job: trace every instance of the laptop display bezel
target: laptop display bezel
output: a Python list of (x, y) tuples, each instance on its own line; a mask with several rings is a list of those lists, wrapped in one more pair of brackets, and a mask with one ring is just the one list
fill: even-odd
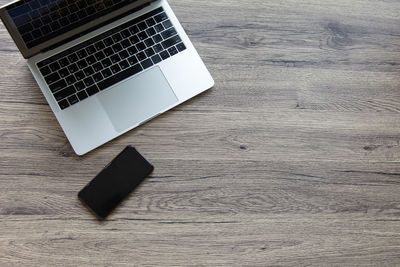
[(95, 28), (122, 15), (136, 9), (141, 6), (148, 4), (155, 0), (139, 0), (127, 5), (120, 9), (113, 11), (90, 22), (79, 26), (70, 31), (69, 31), (49, 40), (31, 48), (28, 48), (23, 40), (12, 19), (9, 15), (7, 9), (9, 6), (17, 3), (21, 1), (15, 1), (5, 5), (0, 8), (0, 18), (14, 41), (17, 47), (23, 56), (25, 58), (29, 58), (56, 45), (60, 44), (64, 41), (74, 37), (74, 36), (79, 37), (83, 33)]

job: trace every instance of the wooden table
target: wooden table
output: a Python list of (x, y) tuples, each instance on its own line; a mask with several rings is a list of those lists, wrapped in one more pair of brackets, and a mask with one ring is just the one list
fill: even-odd
[[(213, 89), (82, 157), (75, 155), (16, 47), (3, 26), (0, 32), (0, 266), (82, 265), (109, 266), (125, 264), (139, 266), (254, 266), (353, 265), (400, 266), (400, 1), (296, 0), (279, 1), (243, 0), (171, 0), (171, 4), (217, 83)], [(128, 144), (132, 144), (155, 165), (155, 172), (105, 222), (100, 223), (77, 201), (77, 193), (104, 166)]]

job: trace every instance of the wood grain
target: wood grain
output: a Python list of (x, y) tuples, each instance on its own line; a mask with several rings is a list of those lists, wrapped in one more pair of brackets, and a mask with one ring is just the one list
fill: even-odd
[[(75, 155), (22, 58), (2, 24), (0, 32), (0, 266), (35, 266), (52, 265), (211, 266), (399, 266), (400, 259), (400, 1), (359, 0), (249, 1), (229, 0), (213, 1), (171, 0), (171, 5), (216, 81), (216, 87), (82, 157)], [(77, 192), (127, 144), (132, 144), (155, 165), (155, 172), (103, 224), (95, 220), (77, 200)]]

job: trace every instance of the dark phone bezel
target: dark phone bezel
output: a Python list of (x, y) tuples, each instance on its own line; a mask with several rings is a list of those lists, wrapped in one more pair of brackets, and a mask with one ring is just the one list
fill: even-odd
[[(80, 190), (78, 194), (78, 198), (86, 208), (87, 207), (98, 219), (103, 220), (110, 214), (111, 214), (114, 209), (129, 196), (131, 192), (135, 190), (145, 178), (149, 176), (153, 171), (154, 170), (154, 166), (136, 150), (133, 146), (129, 145), (126, 147), (112, 160), (86, 185)], [(129, 150), (131, 150), (136, 153), (149, 165), (150, 169), (148, 173), (146, 173), (138, 185), (134, 186), (111, 210), (105, 212), (104, 214), (94, 209), (93, 208), (88, 202), (84, 194), (84, 190), (91, 185), (96, 178), (106, 170), (112, 166), (118, 159), (118, 158)]]

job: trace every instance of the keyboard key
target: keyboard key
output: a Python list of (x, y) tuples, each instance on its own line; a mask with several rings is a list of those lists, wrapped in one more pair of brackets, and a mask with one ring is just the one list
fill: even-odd
[(156, 22), (160, 22), (167, 19), (168, 18), (166, 14), (167, 13), (162, 12), (164, 13), (157, 14), (159, 15), (154, 16), (154, 18)]
[(83, 72), (84, 72), (86, 76), (89, 76), (93, 74), (94, 72), (93, 68), (90, 66), (86, 67), (84, 70), (83, 68)]
[(161, 53), (159, 52), (163, 51), (163, 49), (161, 45), (159, 44), (158, 44), (153, 47), (153, 48), (156, 53)]
[(106, 57), (108, 57), (112, 55), (113, 53), (114, 55), (114, 50), (113, 52), (112, 48), (109, 47), (103, 50), (103, 51)]
[(122, 40), (122, 38), (120, 34), (118, 33), (117, 33), (113, 35), (112, 38), (115, 43), (117, 43)]
[(61, 18), (59, 21), (61, 26), (64, 27), (70, 24), (69, 20), (65, 17)]
[(99, 92), (99, 90), (97, 86), (98, 85), (94, 85), (86, 89), (86, 91), (89, 96), (93, 95), (98, 92)]
[(147, 25), (150, 27), (156, 24), (156, 21), (152, 18), (150, 18), (146, 20)]
[(131, 27), (130, 26), (129, 30), (131, 33), (132, 34), (136, 34), (140, 31), (139, 28), (135, 25)]
[(60, 80), (50, 85), (49, 86), (50, 89), (53, 93), (58, 91), (66, 87), (67, 85), (67, 84), (64, 79)]
[(70, 106), (69, 105), (69, 104), (67, 100), (65, 99), (59, 102), (58, 103), (59, 106), (62, 110)]
[(96, 48), (92, 45), (91, 45), (87, 47), (86, 50), (89, 55), (94, 54), (96, 52)]
[(61, 28), (61, 25), (57, 22), (59, 21), (55, 21), (51, 23), (50, 26), (51, 27), (53, 31), (55, 31)]
[(96, 53), (95, 56), (97, 60), (98, 61), (99, 61), (105, 58), (105, 56), (103, 52), (101, 51), (100, 51)]
[(112, 63), (116, 63), (120, 61), (120, 56), (119, 58), (118, 54), (116, 54), (110, 57), (110, 58), (112, 62)]
[[(76, 12), (78, 11), (78, 7), (74, 4), (72, 4), (68, 6), (69, 11), (69, 15), (66, 17), (68, 18), (70, 22), (74, 22), (78, 20), (79, 20), (79, 18)], [(42, 12), (43, 14), (43, 11)]]
[(137, 64), (133, 66), (124, 70), (121, 72), (102, 81), (98, 83), (100, 90), (103, 90), (107, 88), (116, 83), (121, 81), (138, 73), (143, 70), (140, 64)]
[(69, 54), (68, 58), (70, 62), (76, 62), (78, 60), (78, 56), (74, 53), (70, 55)]
[(154, 28), (152, 27), (148, 29), (147, 28), (146, 32), (148, 36), (152, 36), (156, 34), (156, 32)]
[(118, 44), (114, 44), (112, 47), (115, 53), (117, 53), (123, 49), (121, 45), (122, 44), (116, 43)]
[(68, 85), (70, 85), (76, 82), (76, 80), (74, 76), (75, 75), (71, 75), (67, 77), (66, 76), (65, 81), (66, 81)]
[(152, 57), (151, 58), (154, 64), (156, 64), (162, 61), (161, 57), (160, 56), (156, 54), (157, 55), (155, 55)]
[[(96, 9), (92, 6), (90, 6), (85, 9), (85, 10), (88, 15), (94, 14), (96, 11)], [(89, 3), (92, 1), (88, 1)]]
[(74, 85), (77, 91), (80, 91), (86, 87), (84, 83), (81, 81), (78, 82), (74, 84)]
[(97, 73), (93, 75), (93, 78), (96, 83), (102, 80), (103, 79), (103, 75), (102, 77), (101, 73)]
[(87, 61), (88, 65), (91, 65), (95, 63), (96, 61), (96, 59), (94, 55), (92, 55), (86, 58), (86, 63)]
[(69, 73), (73, 73), (79, 70), (78, 66), (74, 63), (68, 66), (68, 70), (71, 72)]
[(129, 64), (127, 60), (124, 60), (120, 62), (119, 65), (121, 68), (121, 69), (125, 69), (130, 66), (129, 65)]
[(68, 101), (70, 104), (71, 105), (75, 104), (75, 103), (79, 102), (79, 101), (76, 95), (71, 95), (73, 96), (68, 97)]
[(138, 51), (142, 51), (142, 50), (146, 49), (146, 45), (142, 42), (141, 42), (137, 44), (136, 47), (138, 50)]
[(123, 48), (126, 48), (130, 46), (131, 44), (129, 40), (127, 39), (126, 39), (122, 41), (121, 44)]
[(160, 53), (161, 58), (164, 60), (170, 57), (169, 53), (166, 51), (164, 51)]
[(51, 70), (54, 72), (55, 71), (59, 70), (60, 68), (60, 64), (59, 66), (58, 62), (55, 62), (49, 65)]
[(92, 0), (88, 2), (91, 4), (92, 4), (93, 8), (94, 6), (95, 11), (92, 13), (96, 13), (103, 10), (104, 8), (105, 10), (105, 6), (103, 2), (103, 1), (95, 3), (97, 2), (93, 0)]
[(132, 44), (135, 44), (139, 42), (140, 41), (138, 37), (136, 36), (138, 35), (135, 35), (129, 38), (129, 39)]
[(110, 46), (114, 44), (114, 42), (111, 37), (107, 37), (109, 38), (104, 39), (104, 42), (105, 46), (109, 47)]
[[(86, 1), (77, 1), (77, 6), (78, 4), (79, 9), (83, 9), (88, 6), (87, 5)], [(82, 14), (78, 17), (83, 18), (86, 16), (86, 13), (85, 15), (83, 14)]]
[(101, 62), (104, 68), (106, 68), (112, 65), (112, 63), (110, 59), (107, 58), (101, 61)]
[(96, 43), (95, 46), (95, 47), (98, 51), (104, 49), (105, 47), (104, 43), (101, 41), (100, 41)]
[(161, 33), (162, 37), (165, 39), (167, 39), (177, 34), (176, 30), (173, 28), (169, 28), (171, 29), (168, 29)]
[(55, 21), (59, 19), (60, 19), (60, 15), (58, 11), (54, 11), (54, 12), (50, 14), (51, 17), (53, 21)]
[(137, 57), (139, 61), (141, 61), (147, 58), (144, 52), (141, 52), (137, 54), (136, 57)]
[(81, 49), (81, 50), (77, 52), (78, 57), (81, 59), (86, 57), (87, 55), (87, 53), (85, 49)]
[(79, 61), (78, 60), (77, 65), (79, 69), (82, 69), (88, 66), (87, 61), (86, 63), (85, 59), (83, 59)]
[(111, 0), (108, 0), (104, 1), (104, 4), (106, 8), (107, 8), (113, 5), (113, 2)]
[(45, 79), (48, 85), (49, 84), (50, 84), (60, 79), (60, 78), (59, 74), (55, 72), (56, 73), (53, 73), (45, 77)]
[(156, 35), (152, 37), (155, 43), (160, 43), (163, 39), (161, 35), (159, 34)]
[(51, 29), (49, 25), (45, 25), (40, 28), (40, 30), (43, 32), (41, 33), (51, 32)]
[(87, 77), (89, 78), (84, 79), (84, 84), (87, 86), (89, 86), (93, 84), (94, 82), (94, 81), (91, 77)]
[(121, 35), (123, 39), (124, 37), (124, 39), (129, 37), (131, 35), (129, 31), (129, 30), (126, 29), (126, 30), (121, 31)]
[(80, 101), (81, 100), (85, 99), (89, 96), (87, 94), (84, 90), (79, 92), (78, 91), (77, 95)]
[(110, 67), (111, 70), (113, 74), (114, 74), (120, 71), (121, 69), (118, 64), (114, 64), (114, 65)]
[(101, 11), (105, 9), (105, 5), (101, 2), (97, 3), (94, 5), (94, 6), (96, 10), (96, 12), (97, 12)]
[(29, 33), (25, 34), (22, 36), (22, 39), (26, 42), (24, 43), (28, 43), (33, 40), (33, 38), (31, 34)]
[(150, 57), (154, 55), (156, 53), (154, 51), (151, 47), (147, 49), (146, 48), (145, 52), (148, 58), (149, 57)]
[(166, 49), (180, 42), (181, 42), (181, 40), (179, 36), (177, 35), (174, 36), (162, 42), (162, 45), (164, 49)]
[(66, 57), (61, 59), (60, 58), (59, 63), (60, 67), (65, 67), (69, 65), (69, 62), (67, 58)]
[(174, 47), (172, 47), (168, 49), (169, 54), (172, 56), (178, 53), (178, 50)]
[(102, 70), (103, 69), (103, 65), (99, 62), (97, 63), (92, 66), (95, 72), (98, 72)]
[[(51, 17), (48, 15), (44, 15), (44, 17), (43, 15), (41, 19), (43, 23), (44, 24), (50, 24), (51, 22)], [(23, 32), (22, 28), (20, 31), (22, 30), (22, 32)], [(52, 29), (50, 28), (49, 28), (50, 30)], [(43, 12), (42, 14), (44, 14)]]
[(119, 54), (119, 58), (120, 56), (121, 60), (127, 58), (129, 55), (127, 51), (125, 50), (121, 51)]
[(33, 27), (31, 23), (27, 23), (19, 27), (18, 28), (19, 32), (22, 34), (27, 33), (33, 30)]
[(112, 74), (111, 70), (107, 68), (108, 69), (106, 69), (101, 72), (104, 78), (106, 78), (112, 75)]
[(132, 46), (127, 49), (127, 50), (129, 54), (129, 55), (133, 55), (137, 53), (139, 51), (135, 48), (137, 47)]
[(173, 26), (172, 25), (172, 24), (170, 20), (167, 20), (162, 23), (165, 29), (167, 29)]
[(137, 23), (139, 24), (137, 25), (139, 29), (143, 31), (144, 30), (148, 27), (147, 26), (145, 22), (139, 22), (141, 23)]
[(147, 59), (143, 61), (142, 60), (141, 64), (144, 70), (145, 69), (146, 69), (152, 66), (153, 65), (153, 61), (152, 63), (151, 59)]
[[(45, 15), (46, 16), (42, 16), (42, 19), (41, 17), (43, 24), (47, 24), (51, 23), (51, 17), (49, 15)], [(44, 7), (41, 11), (40, 13), (44, 14), (46, 13), (48, 14), (48, 10), (47, 7)], [(46, 10), (46, 12), (42, 12), (45, 10)]]
[(54, 96), (57, 101), (58, 101), (71, 95), (75, 93), (76, 91), (74, 87), (72, 86), (70, 86), (66, 88), (55, 93)]
[(148, 36), (146, 32), (143, 31), (141, 32), (136, 36), (140, 37), (138, 38), (143, 41), (144, 40), (148, 38)]
[(32, 26), (33, 24), (34, 28), (41, 28), (39, 27), (43, 26), (43, 24), (41, 20), (39, 19), (35, 19), (37, 20), (32, 21)]
[(69, 74), (69, 72), (67, 68), (64, 68), (62, 69), (58, 72), (61, 78), (62, 76), (62, 78), (68, 76)]
[(45, 67), (40, 68), (40, 71), (43, 76), (45, 76), (49, 74), (50, 74), (51, 71), (49, 67), (47, 66), (43, 66)]
[(180, 52), (186, 49), (186, 45), (185, 47), (184, 43), (180, 43), (176, 45), (176, 47), (178, 50)]
[(156, 24), (158, 25), (154, 26), (154, 30), (155, 29), (157, 33), (162, 32), (164, 29), (163, 25), (160, 23), (161, 24)]
[(75, 77), (77, 80), (81, 80), (86, 77), (83, 71), (79, 71), (75, 73)]
[(145, 40), (144, 42), (148, 48), (149, 47), (150, 47), (154, 45), (155, 44), (152, 38), (149, 38)]
[(128, 58), (128, 61), (130, 65), (134, 65), (134, 64), (138, 63), (138, 61), (136, 57), (137, 56), (132, 55), (134, 56), (130, 56), (132, 57)]

